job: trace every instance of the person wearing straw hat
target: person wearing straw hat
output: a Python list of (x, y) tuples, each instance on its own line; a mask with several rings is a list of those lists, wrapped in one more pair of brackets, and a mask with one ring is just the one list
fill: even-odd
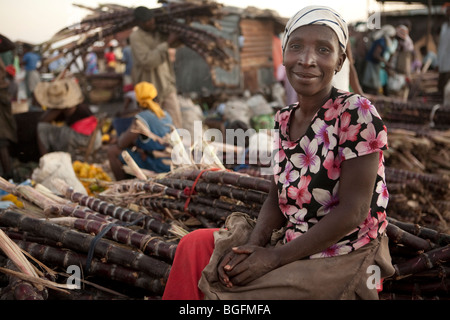
[(126, 163), (122, 155), (122, 151), (127, 151), (138, 167), (149, 171), (158, 173), (170, 171), (170, 154), (166, 153), (166, 144), (163, 139), (166, 135), (170, 133), (173, 126), (172, 118), (169, 113), (163, 110), (155, 100), (158, 94), (154, 85), (148, 82), (143, 81), (135, 85), (134, 89), (137, 103), (140, 108), (139, 112), (135, 115), (130, 126), (118, 137), (117, 143), (109, 145), (108, 156), (110, 166), (116, 180), (123, 180), (128, 176), (122, 166)]
[(75, 78), (63, 78), (48, 82), (39, 82), (35, 89), (35, 98), (45, 111), (42, 115), (37, 126), (38, 143), (41, 156), (49, 152), (59, 151), (68, 152), (73, 156), (79, 151), (87, 148), (92, 134), (95, 134), (93, 150), (98, 149), (101, 145), (101, 133), (96, 129), (98, 121), (97, 117), (91, 112), (88, 105), (84, 103), (84, 97), (80, 87)]
[[(275, 116), (273, 172), (267, 197), (260, 210), (256, 221), (244, 213), (231, 213), (222, 229), (198, 229), (180, 239), (162, 299), (282, 300), (331, 299), (377, 299), (381, 279), (394, 273), (388, 246), (386, 209), (388, 197), (384, 175), (383, 151), (387, 148), (386, 128), (376, 109), (369, 100), (357, 94), (332, 87), (333, 76), (340, 71), (346, 58), (345, 53), (348, 37), (347, 24), (338, 12), (326, 6), (308, 6), (299, 11), (288, 21), (283, 38), (283, 60), (289, 81), (297, 93), (298, 102), (280, 109)], [(371, 266), (380, 272), (374, 276)]]

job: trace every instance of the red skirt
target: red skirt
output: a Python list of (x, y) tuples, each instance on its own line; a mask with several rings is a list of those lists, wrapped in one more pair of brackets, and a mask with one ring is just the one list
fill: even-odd
[(204, 296), (202, 292), (198, 289), (198, 282), (201, 278), (201, 274), (203, 270), (209, 262), (214, 249), (214, 237), (213, 233), (219, 229), (211, 228), (209, 229), (199, 229), (192, 232), (182, 238), (179, 243), (177, 248), (172, 266), (162, 299), (165, 300), (203, 300)]

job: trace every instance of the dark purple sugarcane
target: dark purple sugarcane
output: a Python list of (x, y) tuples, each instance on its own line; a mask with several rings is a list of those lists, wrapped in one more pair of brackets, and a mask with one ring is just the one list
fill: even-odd
[[(18, 228), (25, 231), (49, 238), (60, 243), (67, 248), (85, 253), (90, 252), (91, 246), (95, 239), (93, 235), (79, 232), (53, 223), (49, 221), (33, 218), (10, 210), (0, 211), (0, 225)], [(139, 252), (119, 246), (109, 241), (99, 239), (93, 251), (95, 256), (102, 259), (110, 263), (114, 263), (139, 270), (148, 274), (153, 277), (166, 280), (170, 271), (171, 266), (167, 263)]]
[[(105, 235), (105, 236), (118, 242), (132, 246), (139, 249), (145, 253), (167, 259), (173, 261), (177, 245), (173, 243), (169, 243), (151, 235), (145, 235), (132, 230), (128, 228), (116, 225), (112, 225)], [(90, 233), (98, 234), (109, 225), (109, 224), (94, 220), (80, 219), (75, 219), (70, 223), (73, 223), (73, 227), (79, 230)]]
[(136, 225), (140, 226), (146, 229), (149, 229), (161, 235), (173, 235), (171, 231), (172, 226), (169, 224), (151, 217), (147, 215), (124, 208), (91, 196), (88, 196), (78, 192), (74, 192), (74, 188), (70, 187), (66, 189), (65, 196), (72, 201), (80, 204), (102, 214), (110, 216), (125, 222), (134, 222), (140, 220)]
[[(145, 273), (141, 272), (115, 264), (104, 263), (94, 258), (91, 262), (89, 275), (97, 276), (114, 281), (116, 281), (144, 289), (157, 294), (162, 294), (164, 287), (160, 279), (156, 279), (151, 277)], [(87, 259), (86, 255), (69, 250), (57, 248), (51, 246), (19, 240), (15, 240), (16, 244), (35, 258), (50, 267), (60, 267), (65, 269), (72, 265), (80, 266), (85, 269)]]

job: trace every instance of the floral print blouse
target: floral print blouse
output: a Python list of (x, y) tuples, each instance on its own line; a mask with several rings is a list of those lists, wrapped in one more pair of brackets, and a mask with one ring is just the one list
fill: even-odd
[(310, 258), (330, 257), (346, 254), (363, 246), (383, 233), (387, 225), (386, 210), (389, 195), (385, 183), (383, 150), (387, 149), (387, 131), (376, 109), (367, 98), (333, 88), (331, 98), (318, 110), (304, 136), (293, 142), (289, 137), (289, 128), (291, 116), (298, 104), (294, 104), (283, 108), (275, 116), (275, 130), (276, 134), (274, 156), (274, 178), (278, 188), (279, 206), (288, 221), (284, 239), (285, 244), (306, 232), (339, 203), (338, 193), (341, 165), (344, 160), (380, 151), (379, 166), (370, 209), (364, 222), (335, 244), (323, 252), (310, 256)]

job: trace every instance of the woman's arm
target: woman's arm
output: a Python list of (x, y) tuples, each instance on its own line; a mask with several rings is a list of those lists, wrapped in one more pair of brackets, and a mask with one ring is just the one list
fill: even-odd
[(278, 189), (273, 177), (271, 179), (271, 184), (268, 195), (258, 215), (257, 223), (254, 228), (247, 244), (252, 245), (261, 246), (265, 246), (270, 240), (273, 231), (280, 228), (285, 225), (286, 219), (279, 207), (278, 198)]
[(130, 127), (124, 132), (119, 136), (117, 143), (118, 147), (123, 150), (134, 145), (136, 140), (139, 136), (139, 133), (133, 132), (136, 130), (133, 130), (137, 127), (136, 123), (136, 119), (135, 121), (134, 119)]
[(339, 204), (335, 207), (314, 226), (304, 234), (285, 245), (279, 248), (278, 253), (280, 260), (280, 266), (296, 260), (304, 258), (323, 251), (351, 232), (367, 218), (374, 189), (377, 174), (379, 159), (379, 152), (371, 154), (344, 161), (342, 164), (340, 182), (338, 194), (339, 196)]
[[(279, 229), (286, 223), (286, 219), (279, 208), (278, 201), (278, 192), (277, 187), (272, 176), (271, 183), (268, 195), (258, 215), (257, 222), (246, 245), (244, 246), (251, 246), (264, 247), (270, 240), (273, 230)], [(230, 280), (227, 274), (230, 271), (237, 265), (244, 261), (249, 256), (245, 253), (238, 250), (234, 250), (226, 254), (218, 266), (218, 272), (219, 278), (224, 285), (231, 286)]]

